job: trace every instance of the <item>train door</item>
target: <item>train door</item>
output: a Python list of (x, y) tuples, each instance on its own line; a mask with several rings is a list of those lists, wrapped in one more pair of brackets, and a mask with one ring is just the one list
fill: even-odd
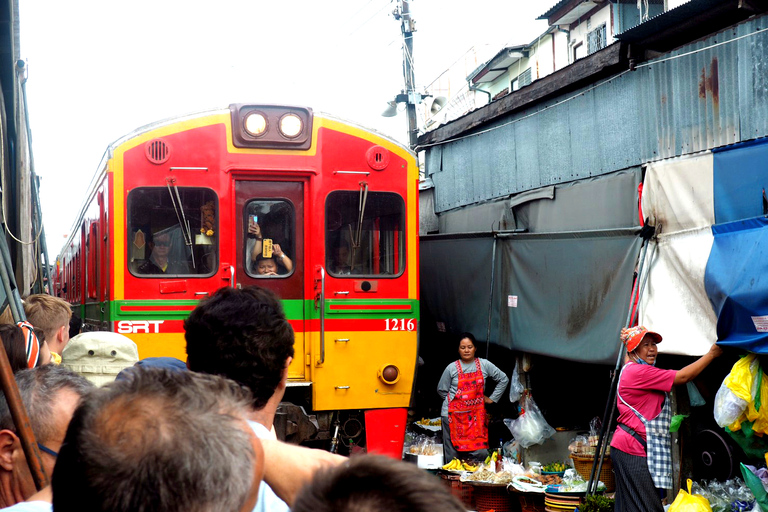
[(305, 264), (304, 247), (304, 184), (300, 182), (238, 180), (235, 185), (236, 201), (236, 282), (239, 286), (254, 285), (270, 289), (282, 299), (286, 315), (295, 331), (294, 359), (289, 368), (289, 380), (305, 380), (305, 318), (304, 295)]

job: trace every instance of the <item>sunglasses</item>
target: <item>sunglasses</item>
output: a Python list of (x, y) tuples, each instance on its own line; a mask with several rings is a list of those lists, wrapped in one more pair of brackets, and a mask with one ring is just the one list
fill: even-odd
[(155, 246), (159, 246), (168, 247), (171, 245), (169, 241), (158, 241), (154, 243)]

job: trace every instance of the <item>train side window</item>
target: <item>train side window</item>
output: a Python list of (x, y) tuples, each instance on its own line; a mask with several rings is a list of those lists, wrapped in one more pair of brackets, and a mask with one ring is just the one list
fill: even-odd
[(400, 196), (394, 193), (370, 192), (361, 195), (361, 191), (338, 191), (330, 193), (326, 202), (326, 265), (329, 273), (335, 277), (362, 276), (395, 277), (403, 272), (405, 265), (405, 247), (404, 202)]
[(127, 202), (128, 216), (126, 239), (128, 269), (135, 277), (152, 278), (173, 276), (182, 277), (207, 277), (214, 274), (218, 264), (218, 198), (212, 190), (203, 188), (175, 187), (170, 190), (166, 187), (146, 187), (134, 189), (129, 193)]
[(273, 278), (286, 277), (292, 274), (296, 257), (295, 246), (295, 209), (292, 203), (286, 200), (265, 199), (255, 198), (247, 202), (244, 209), (245, 244), (245, 267), (247, 275), (257, 278)]

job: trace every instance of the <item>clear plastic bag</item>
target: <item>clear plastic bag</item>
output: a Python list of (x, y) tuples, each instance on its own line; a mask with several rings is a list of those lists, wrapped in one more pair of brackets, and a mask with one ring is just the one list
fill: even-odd
[(518, 418), (513, 420), (505, 418), (504, 423), (509, 429), (513, 436), (520, 444), (524, 449), (535, 444), (541, 444), (554, 435), (555, 431), (546, 421), (532, 398), (529, 394), (525, 394), (521, 400), (521, 412)]
[(724, 381), (718, 390), (715, 397), (714, 406), (714, 418), (716, 422), (720, 427), (724, 428), (732, 424), (739, 419), (746, 409), (748, 403), (734, 394), (726, 385)]
[(512, 375), (510, 378), (510, 392), (509, 396), (510, 402), (518, 402), (521, 398), (524, 388), (520, 381), (518, 369), (518, 363), (516, 360)]
[[(584, 454), (590, 453), (589, 446), (589, 442), (587, 436), (581, 435), (577, 435), (569, 444), (568, 449), (571, 454), (577, 453)], [(594, 454), (594, 451), (590, 452)]]

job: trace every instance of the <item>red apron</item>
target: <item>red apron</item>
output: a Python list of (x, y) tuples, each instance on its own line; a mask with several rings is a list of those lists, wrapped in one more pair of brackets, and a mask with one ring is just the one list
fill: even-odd
[(458, 372), (458, 386), (457, 393), (448, 405), (449, 425), (452, 444), (457, 451), (473, 451), (488, 448), (488, 436), (487, 421), (484, 400), (484, 380), (479, 359), (475, 359), (476, 371), (471, 373), (463, 373), (460, 361), (456, 361)]

